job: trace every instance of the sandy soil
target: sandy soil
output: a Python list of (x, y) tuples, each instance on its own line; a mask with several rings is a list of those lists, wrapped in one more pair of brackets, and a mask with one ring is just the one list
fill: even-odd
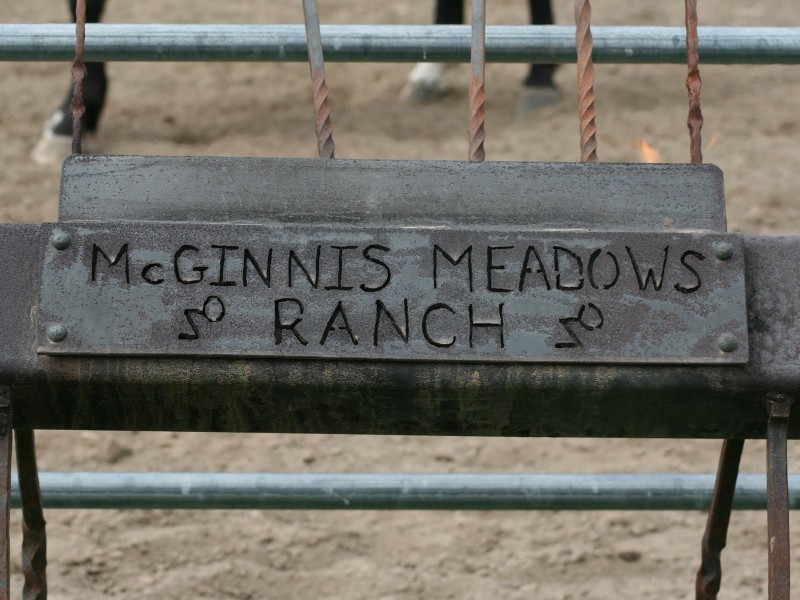
[[(66, 511), (49, 511), (51, 598), (376, 598), (404, 600), (422, 598), (691, 598), (704, 516), (698, 513), (481, 513)], [(719, 442), (644, 440), (528, 440), (85, 432), (39, 432), (40, 465), (43, 470), (288, 471), (711, 472), (716, 466)], [(313, 156), (316, 151), (305, 64), (112, 64), (111, 98), (98, 136), (88, 142), (92, 151), (128, 153)], [(705, 159), (724, 169), (731, 230), (796, 233), (800, 224), (798, 153), (800, 78), (796, 67), (709, 67), (704, 68)], [(398, 101), (409, 65), (328, 65), (338, 157), (461, 159), (466, 155), (466, 67), (455, 68), (450, 75), (455, 91), (439, 104), (421, 107)], [(37, 166), (27, 158), (45, 118), (67, 89), (67, 64), (0, 64), (1, 132), (0, 221), (55, 220), (60, 169)], [(678, 66), (598, 66), (597, 71), (599, 154), (607, 161), (641, 161), (636, 141), (645, 137), (669, 163), (687, 160), (685, 68)], [(489, 65), (487, 157), (494, 160), (575, 160), (578, 155), (575, 67), (565, 66), (557, 74), (563, 102), (534, 113), (517, 113), (523, 65)], [(194, 0), (185, 15), (186, 2), (110, 2), (107, 22), (302, 22), (301, 2), (242, 0), (234, 3)], [(736, 513), (725, 557), (725, 599), (765, 598), (766, 522), (763, 513)], [(432, 14), (428, 1), (321, 0), (322, 22), (423, 23)], [(700, 1), (701, 23), (720, 25), (800, 25), (796, 0), (767, 0), (756, 2)], [(682, 3), (609, 0), (594, 3), (595, 23), (682, 25)], [(63, 1), (28, 0), (0, 4), (1, 22), (61, 22), (67, 17)], [(521, 0), (495, 0), (488, 5), (492, 23), (519, 23), (527, 18)], [(764, 471), (764, 444), (748, 443), (742, 470)], [(558, 22), (569, 22), (572, 2), (556, 2)], [(20, 561), (13, 558), (14, 587), (21, 590)], [(789, 457), (797, 465), (800, 449), (792, 444)]]

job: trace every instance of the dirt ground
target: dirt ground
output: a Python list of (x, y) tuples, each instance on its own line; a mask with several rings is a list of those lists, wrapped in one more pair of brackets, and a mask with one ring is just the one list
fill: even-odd
[[(462, 599), (691, 598), (705, 515), (682, 512), (545, 513), (96, 511), (53, 510), (48, 512), (50, 598), (233, 598)], [(39, 432), (40, 467), (44, 470), (124, 471), (571, 472), (709, 472), (715, 469), (720, 443), (711, 441), (435, 438), (88, 432)], [(316, 152), (306, 64), (111, 64), (111, 96), (98, 135), (87, 143), (91, 151), (112, 153), (313, 156)], [(797, 232), (799, 227), (800, 83), (797, 67), (703, 67), (704, 157), (725, 172), (730, 230), (756, 232)], [(462, 159), (466, 153), (466, 66), (450, 71), (454, 92), (435, 105), (415, 106), (397, 99), (410, 65), (333, 64), (327, 65), (339, 157)], [(55, 220), (60, 168), (38, 166), (28, 158), (45, 118), (67, 91), (68, 64), (3, 62), (0, 66), (0, 160), (0, 220), (34, 222)], [(647, 139), (669, 163), (687, 161), (685, 66), (597, 66), (599, 154), (604, 161), (641, 161), (637, 140)], [(492, 160), (571, 161), (578, 157), (575, 66), (563, 66), (556, 75), (563, 101), (536, 112), (517, 113), (523, 65), (489, 65), (487, 157)], [(256, 0), (171, 2), (109, 2), (106, 22), (302, 22), (301, 3)], [(723, 598), (748, 599), (766, 596), (766, 518), (762, 512), (735, 513), (724, 561)], [(433, 13), (429, 0), (320, 0), (322, 22), (425, 23)], [(700, 23), (719, 25), (800, 25), (797, 0), (765, 0), (757, 3), (701, 0)], [(595, 24), (683, 25), (682, 2), (607, 0), (594, 2)], [(0, 22), (64, 22), (67, 3), (57, 0), (0, 3)], [(527, 17), (522, 0), (491, 0), (488, 9), (491, 23), (522, 23)], [(764, 443), (747, 443), (743, 471), (764, 471)], [(572, 2), (555, 2), (558, 22), (571, 22)], [(798, 572), (800, 529), (794, 521), (794, 570)], [(20, 558), (13, 557), (15, 595), (21, 591)], [(799, 464), (800, 446), (790, 445), (790, 468)]]

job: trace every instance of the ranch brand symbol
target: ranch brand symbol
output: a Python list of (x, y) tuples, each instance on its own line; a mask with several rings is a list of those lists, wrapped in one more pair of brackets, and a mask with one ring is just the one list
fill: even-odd
[[(430, 228), (137, 223), (120, 224), (66, 223), (53, 228), (70, 236), (70, 244), (50, 243), (45, 256), (37, 346), (41, 354), (185, 355), (447, 361), (706, 363), (745, 363), (748, 356), (742, 243), (737, 236), (705, 233), (622, 233)], [(57, 341), (47, 334), (60, 326), (67, 334)], [(733, 250), (723, 256), (718, 249), (723, 241)]]

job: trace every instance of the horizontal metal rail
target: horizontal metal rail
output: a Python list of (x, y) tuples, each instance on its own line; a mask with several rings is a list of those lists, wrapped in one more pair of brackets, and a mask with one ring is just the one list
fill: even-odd
[[(705, 510), (709, 506), (715, 479), (713, 474), (318, 474), (292, 473), (108, 473), (46, 472), (40, 474), (44, 508), (121, 509), (251, 509), (464, 510)], [(764, 474), (739, 475), (734, 505), (735, 509), (762, 510), (766, 507), (766, 479)], [(791, 509), (800, 509), (800, 475), (791, 475), (789, 479)], [(21, 506), (16, 472), (12, 481), (12, 506)]]
[[(263, 25), (89, 24), (86, 29), (86, 59), (95, 61), (307, 61), (306, 39), (303, 25)], [(468, 62), (470, 58), (470, 28), (465, 26), (387, 25), (322, 25), (323, 47), (326, 61), (353, 62)], [(800, 27), (699, 27), (699, 49), (703, 64), (800, 64)], [(594, 42), (593, 59), (599, 63), (684, 63), (686, 59), (685, 29), (677, 27), (599, 27), (592, 27)], [(486, 28), (486, 60), (493, 62), (539, 62), (568, 63), (576, 61), (575, 28), (571, 26), (491, 26)], [(63, 24), (2, 24), (0, 28), (0, 61), (68, 61), (74, 58), (75, 26)]]

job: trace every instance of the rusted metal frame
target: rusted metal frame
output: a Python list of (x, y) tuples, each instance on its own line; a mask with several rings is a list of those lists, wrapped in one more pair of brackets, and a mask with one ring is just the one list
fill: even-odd
[(334, 158), (335, 148), (332, 131), (332, 124), (330, 116), (329, 93), (326, 81), (317, 0), (303, 0), (304, 13), (311, 79), (312, 100), (315, 113), (315, 127), (320, 158)]
[(485, 105), (486, 96), (485, 89), (485, 66), (486, 62), (485, 53), (485, 31), (486, 27), (485, 0), (472, 0), (471, 65), (471, 74), (469, 88), (469, 148), (468, 159), (472, 161), (483, 161), (485, 157), (485, 120), (486, 116)]
[(793, 399), (784, 394), (772, 393), (767, 395), (765, 403), (768, 414), (767, 427), (767, 498), (769, 570), (768, 588), (770, 600), (790, 600), (790, 551), (788, 479), (787, 470), (787, 442), (790, 411)]
[(575, 0), (577, 64), (579, 95), (579, 110), (581, 161), (586, 162), (597, 162), (596, 119), (594, 84), (594, 70), (592, 57), (593, 41), (591, 30), (591, 6), (589, 0)]
[(86, 109), (84, 101), (83, 84), (87, 72), (84, 60), (85, 44), (86, 12), (86, 0), (77, 0), (76, 11), (76, 32), (75, 57), (72, 67), (72, 76), (74, 83), (73, 95), (70, 107), (70, 112), (73, 124), (72, 154), (82, 154), (82, 127)]
[(722, 574), (721, 563), (721, 553), (726, 544), (727, 532), (730, 519), (744, 441), (743, 439), (730, 439), (723, 442), (713, 495), (705, 531), (702, 542), (702, 561), (696, 577), (696, 600), (715, 600), (720, 587)]
[[(49, 232), (39, 225), (9, 224), (0, 227), (0, 299), (4, 304), (4, 327), (0, 328), (0, 384), (13, 385), (16, 423), (24, 428), (270, 432), (435, 435), (633, 437), (764, 438), (766, 430), (765, 410), (754, 399), (771, 390), (790, 391), (800, 386), (800, 367), (784, 358), (796, 350), (796, 325), (800, 307), (796, 281), (800, 280), (800, 236), (745, 235), (750, 360), (745, 366), (653, 367), (634, 366), (482, 364), (480, 382), (474, 379), (474, 365), (340, 360), (231, 359), (96, 357), (54, 358), (35, 355), (35, 323), (40, 274)], [(789, 423), (789, 436), (800, 439), (800, 420)]]
[[(751, 400), (759, 390), (795, 388), (800, 380), (798, 368), (779, 359), (794, 350), (794, 328), (800, 303), (795, 290), (800, 260), (800, 236), (745, 236), (751, 357), (747, 366), (656, 367), (591, 365), (552, 365), (482, 364), (480, 381), (474, 381), (474, 364), (451, 364), (336, 360), (149, 358), (74, 357), (61, 359), (38, 356), (33, 351), (36, 329), (32, 324), (43, 258), (38, 250), (48, 241), (39, 225), (4, 225), (0, 230), (0, 272), (6, 324), (0, 331), (0, 339), (7, 351), (0, 357), (0, 382), (14, 385), (18, 423), (25, 428), (301, 432), (514, 436), (667, 437), (731, 438), (764, 437), (766, 426), (763, 409)], [(790, 423), (790, 436), (800, 438), (800, 424)], [(783, 276), (775, 277), (774, 264), (784, 265)]]
[(10, 398), (11, 394), (10, 389), (6, 387), (0, 387), (0, 600), (7, 600), (10, 596), (10, 526), (11, 472), (12, 442), (12, 411)]
[[(540, 229), (588, 228), (606, 231), (677, 231), (686, 230), (725, 231), (725, 209), (722, 171), (711, 165), (549, 163), (488, 161), (469, 164), (460, 161), (320, 160), (311, 158), (173, 157), (90, 155), (70, 158), (64, 163), (59, 208), (59, 221), (142, 221), (286, 223), (334, 223), (431, 226), (454, 224), (485, 227), (517, 227), (524, 224)], [(480, 211), (464, 211), (464, 205), (482, 205)], [(485, 202), (487, 197), (503, 198), (503, 202)], [(158, 210), (154, 210), (152, 198), (158, 198)], [(228, 193), (235, 181), (237, 194)], [(378, 210), (373, 198), (381, 198)]]
[(686, 79), (689, 101), (689, 111), (687, 121), (690, 137), (690, 159), (692, 163), (702, 163), (701, 131), (703, 124), (703, 119), (700, 102), (701, 82), (699, 67), (697, 0), (685, 0), (685, 19), (688, 74)]
[[(720, 589), (722, 576), (721, 553), (726, 544), (727, 533), (735, 488), (744, 441), (740, 439), (723, 441), (714, 494), (702, 543), (702, 552), (701, 565), (696, 578), (696, 599), (701, 600), (715, 600)], [(688, 73), (686, 83), (689, 96), (689, 114), (687, 122), (690, 133), (690, 159), (692, 163), (702, 163), (700, 131), (702, 127), (702, 116), (700, 104), (700, 92), (701, 84), (699, 68), (697, 0), (685, 0), (685, 21)]]
[(17, 467), (23, 516), (22, 527), (23, 534), (22, 551), (22, 566), (25, 580), (23, 591), (23, 600), (43, 600), (47, 599), (46, 556), (46, 523), (43, 512), (36, 456), (34, 431), (30, 429), (16, 429), (15, 434), (15, 442), (17, 453)]

